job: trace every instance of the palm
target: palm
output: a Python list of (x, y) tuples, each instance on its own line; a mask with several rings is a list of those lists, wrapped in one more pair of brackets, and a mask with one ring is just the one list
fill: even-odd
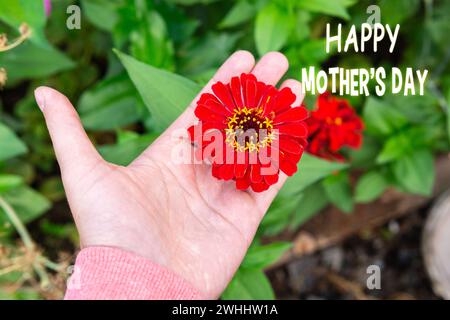
[[(261, 220), (282, 182), (261, 194), (236, 190), (233, 182), (219, 181), (211, 176), (211, 168), (204, 164), (179, 164), (171, 155), (171, 150), (179, 143), (187, 153), (193, 148), (187, 140), (173, 140), (175, 129), (185, 129), (195, 121), (193, 109), (194, 102), (172, 126), (140, 156), (127, 167), (118, 166), (104, 162), (87, 142), (77, 141), (81, 138), (74, 136), (72, 146), (77, 145), (77, 152), (63, 147), (52, 127), (62, 119), (49, 120), (47, 103), (44, 111), (61, 168), (67, 195), (79, 232), (82, 246), (102, 245), (119, 247), (139, 254), (176, 272), (210, 297), (217, 297), (226, 286), (241, 262)], [(216, 72), (215, 81), (228, 81), (232, 76), (252, 71), (263, 81), (275, 84), (288, 68), (285, 58), (278, 54), (268, 54), (253, 68), (253, 59), (247, 52), (237, 52)], [(285, 83), (300, 97), (298, 83), (291, 80)], [(210, 82), (202, 92), (209, 90)]]

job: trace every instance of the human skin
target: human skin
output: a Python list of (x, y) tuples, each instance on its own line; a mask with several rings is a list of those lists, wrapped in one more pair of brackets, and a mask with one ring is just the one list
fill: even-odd
[[(217, 298), (224, 290), (242, 261), (260, 223), (270, 204), (287, 177), (281, 173), (279, 182), (264, 193), (236, 190), (234, 181), (220, 181), (211, 176), (211, 167), (206, 164), (180, 164), (172, 158), (171, 153), (175, 145), (189, 151), (193, 148), (188, 139), (176, 142), (172, 137), (174, 131), (187, 128), (196, 122), (194, 111), (197, 100), (203, 92), (211, 92), (211, 85), (218, 81), (227, 82), (234, 76), (251, 72), (261, 81), (275, 86), (288, 69), (287, 59), (277, 51), (265, 54), (255, 66), (255, 58), (247, 51), (237, 51), (227, 59), (211, 80), (180, 116), (165, 132), (128, 166), (120, 166), (106, 162), (98, 153), (86, 134), (76, 111), (67, 98), (56, 90), (46, 87), (38, 87), (35, 92), (36, 101), (43, 113), (53, 143), (69, 205), (80, 236), (81, 248), (92, 246), (107, 246), (120, 248), (140, 255), (174, 272), (188, 281), (208, 298)], [(298, 106), (302, 101), (301, 86), (298, 81), (290, 79), (283, 82), (282, 87), (289, 87), (298, 96), (294, 106)]]

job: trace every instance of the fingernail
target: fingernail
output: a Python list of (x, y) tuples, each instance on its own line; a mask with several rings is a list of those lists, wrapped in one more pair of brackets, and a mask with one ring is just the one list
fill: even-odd
[(45, 88), (41, 87), (39, 87), (34, 91), (35, 99), (41, 111), (44, 112), (45, 104)]

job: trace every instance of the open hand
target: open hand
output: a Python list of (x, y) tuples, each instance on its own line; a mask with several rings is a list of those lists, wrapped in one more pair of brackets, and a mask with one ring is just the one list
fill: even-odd
[[(250, 72), (263, 82), (275, 85), (288, 69), (287, 59), (278, 52), (267, 53), (256, 65), (252, 55), (245, 51), (238, 51), (229, 58), (186, 110), (162, 135), (128, 166), (120, 166), (109, 163), (102, 159), (86, 135), (76, 111), (66, 97), (51, 88), (39, 87), (35, 92), (37, 102), (44, 114), (61, 170), (62, 178), (70, 207), (80, 235), (81, 247), (96, 246), (108, 246), (117, 247), (143, 256), (173, 271), (188, 281), (209, 298), (217, 298), (225, 288), (242, 261), (260, 222), (286, 177), (280, 173), (280, 181), (266, 192), (260, 193), (236, 190), (234, 181), (220, 181), (211, 176), (211, 167), (205, 164), (178, 164), (170, 158), (175, 142), (172, 137), (174, 130), (187, 128), (195, 122), (194, 108), (197, 99), (202, 93), (210, 91), (211, 85), (217, 81), (228, 82), (231, 77)], [(286, 80), (281, 87), (288, 86), (298, 96), (294, 105), (300, 105), (302, 98), (300, 82), (293, 80)], [(193, 148), (187, 138), (182, 144), (185, 149)]]

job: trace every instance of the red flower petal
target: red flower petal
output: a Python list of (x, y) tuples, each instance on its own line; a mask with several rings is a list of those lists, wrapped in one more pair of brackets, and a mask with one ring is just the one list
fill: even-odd
[(266, 87), (262, 96), (260, 106), (263, 110), (263, 114), (266, 116), (272, 112), (271, 105), (272, 107), (272, 102), (273, 102), (277, 93), (278, 92), (276, 88), (270, 85)]
[(282, 134), (297, 137), (303, 137), (307, 136), (307, 132), (308, 132), (306, 125), (302, 123), (297, 123), (293, 124), (285, 124), (277, 126), (276, 129), (278, 129), (280, 134)]
[(198, 101), (197, 100), (197, 104), (204, 104), (206, 100), (211, 100), (221, 105), (222, 105), (215, 95), (214, 95), (210, 93), (203, 93), (200, 97)]
[(198, 105), (202, 105), (205, 107), (209, 109), (213, 112), (220, 114), (226, 117), (232, 114), (216, 99), (215, 100), (211, 99), (206, 99), (206, 100), (202, 102), (198, 102), (197, 106)]
[(284, 87), (286, 88), (281, 89), (276, 97), (276, 103), (273, 104), (273, 111), (278, 112), (280, 112), (286, 109), (290, 108), (295, 101), (296, 100), (296, 96), (289, 87)]
[(301, 121), (305, 120), (308, 116), (308, 111), (303, 107), (295, 107), (297, 108), (292, 108), (287, 110), (287, 111), (280, 113), (282, 114), (277, 114), (274, 120), (274, 125), (286, 122), (294, 122)]
[(297, 141), (290, 139), (286, 137), (281, 137), (280, 139), (279, 148), (283, 151), (290, 153), (297, 154), (301, 154), (299, 153), (303, 152), (303, 148)]
[(257, 87), (255, 101), (255, 106), (260, 106), (261, 104), (261, 100), (265, 90), (267, 86), (267, 85), (262, 82), (258, 81), (257, 83)]
[(364, 124), (347, 100), (334, 97), (327, 93), (319, 96), (317, 100), (317, 109), (311, 113), (311, 117), (307, 120), (308, 128), (310, 132), (308, 151), (317, 156), (333, 160), (341, 160), (345, 158), (338, 153), (342, 148), (346, 146), (353, 148), (360, 148), (362, 141), (362, 135), (361, 131), (364, 127)]
[(247, 164), (236, 164), (235, 167), (235, 177), (237, 178), (241, 178), (245, 176), (248, 166)]
[(253, 108), (255, 107), (256, 93), (257, 88), (256, 87), (256, 81), (249, 79), (247, 79), (245, 89), (246, 87), (245, 96), (245, 103), (248, 109), (249, 108)]
[(245, 178), (237, 179), (236, 180), (236, 189), (241, 190), (245, 190), (249, 188), (251, 183), (248, 177), (243, 177)]
[(273, 175), (268, 175), (264, 176), (264, 180), (268, 185), (272, 185), (277, 183), (279, 179), (279, 174), (275, 174)]
[(238, 108), (242, 108), (244, 106), (243, 104), (242, 95), (240, 78), (238, 77), (233, 77), (231, 80), (230, 86), (231, 88), (233, 98), (235, 103)]
[(253, 183), (259, 183), (264, 180), (261, 174), (261, 168), (260, 164), (254, 164), (250, 166), (250, 181)]
[(291, 176), (297, 171), (297, 165), (285, 159), (284, 159), (280, 161), (280, 170), (283, 171), (286, 175)]
[(269, 185), (264, 182), (259, 182), (261, 183), (253, 183), (252, 182), (251, 187), (254, 192), (262, 192), (268, 189), (269, 187)]
[(221, 165), (220, 165), (213, 163), (212, 168), (212, 175), (216, 178), (218, 179), (222, 179), (220, 173), (220, 169)]
[(211, 88), (214, 93), (220, 100), (228, 111), (232, 113), (235, 108), (235, 105), (232, 97), (228, 87), (221, 82), (216, 82)]
[[(288, 88), (277, 90), (274, 86), (258, 81), (253, 74), (241, 74), (240, 76), (231, 78), (230, 82), (225, 84), (220, 82), (213, 84), (212, 89), (213, 94), (209, 93), (202, 94), (197, 103), (195, 114), (200, 120), (199, 125), (203, 125), (200, 133), (196, 131), (197, 125), (188, 129), (192, 142), (201, 143), (196, 151), (201, 157), (209, 159), (212, 163), (212, 175), (218, 179), (227, 180), (236, 180), (236, 189), (243, 190), (250, 188), (256, 192), (261, 192), (278, 182), (280, 170), (290, 176), (297, 171), (297, 164), (307, 143), (307, 127), (304, 121), (308, 115), (307, 110), (301, 106), (292, 108), (297, 96)], [(234, 135), (237, 128), (242, 128), (256, 130), (267, 129), (276, 136), (265, 136), (264, 144), (260, 141), (254, 140), (245, 146), (235, 139)], [(340, 111), (341, 105), (333, 100), (333, 110), (339, 117), (353, 119), (354, 115), (346, 109)], [(210, 150), (216, 146), (217, 134), (214, 130), (218, 128), (220, 136), (223, 140), (223, 148), (219, 150)], [(316, 136), (321, 132), (321, 126), (310, 122)], [(356, 137), (349, 137), (344, 141), (348, 144), (357, 143)], [(254, 156), (258, 163), (249, 165), (250, 156)], [(326, 118), (327, 114), (323, 112), (319, 112), (314, 116)], [(348, 127), (357, 126), (357, 122), (347, 121)], [(210, 132), (213, 137), (212, 142), (208, 138)], [(231, 159), (225, 159), (230, 154), (235, 157)], [(280, 144), (276, 148), (273, 140)], [(274, 152), (279, 153), (278, 158)], [(193, 137), (196, 133), (199, 137)]]
[(234, 165), (232, 164), (225, 164), (221, 166), (219, 170), (219, 173), (222, 179), (227, 180), (231, 180), (234, 176)]
[(198, 119), (202, 120), (203, 121), (208, 121), (221, 122), (225, 121), (225, 120), (224, 116), (218, 113), (213, 112), (210, 108), (208, 108), (203, 105), (198, 105), (194, 112)]

